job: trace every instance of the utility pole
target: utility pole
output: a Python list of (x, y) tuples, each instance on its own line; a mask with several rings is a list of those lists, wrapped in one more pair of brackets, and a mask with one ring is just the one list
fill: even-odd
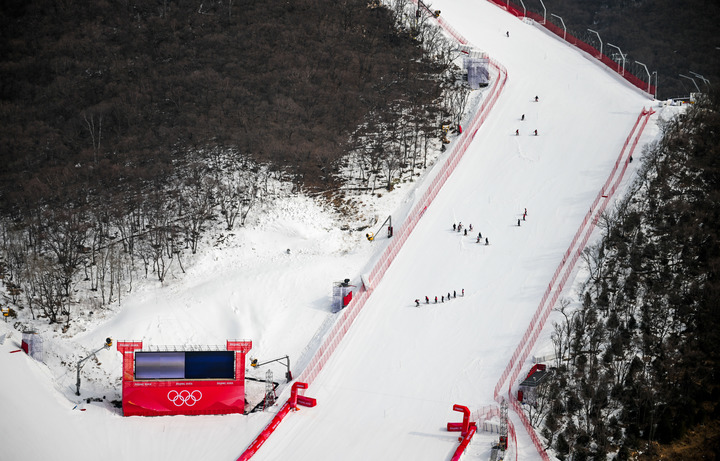
[(80, 375), (80, 371), (85, 361), (96, 355), (96, 353), (104, 349), (109, 349), (112, 345), (112, 338), (106, 338), (105, 344), (100, 348), (99, 348), (86, 357), (77, 362), (77, 372), (76, 391), (76, 395), (80, 396), (80, 386), (81, 382)]
[(540, 0), (540, 2), (543, 8), (543, 21), (542, 25), (545, 25), (546, 23), (546, 21), (547, 11), (543, 1), (544, 0)]
[(257, 359), (252, 359), (250, 365), (255, 368), (274, 362), (281, 361), (287, 361), (283, 364), (285, 364), (287, 369), (286, 374), (286, 378), (289, 383), (292, 379), (292, 374), (290, 370), (290, 363), (289, 356), (286, 356), (271, 360), (260, 363), (259, 364)]
[(634, 61), (638, 64), (644, 67), (646, 71), (648, 78), (648, 91), (647, 91), (650, 95), (651, 77), (650, 73), (646, 65), (638, 61)]
[(701, 91), (698, 86), (694, 79), (688, 76), (681, 74), (678, 75), (681, 77), (686, 78), (692, 81), (697, 90), (698, 93), (702, 92)]
[[(623, 54), (620, 48), (612, 44), (608, 43), (607, 45), (609, 46), (617, 49), (619, 53), (622, 60), (622, 74), (624, 77), (625, 67), (625, 61), (626, 55)], [(619, 63), (618, 61), (618, 72), (620, 72)]]
[(563, 27), (564, 32), (563, 39), (566, 40), (566, 27), (562, 18), (559, 16), (551, 13), (551, 16), (553, 16), (559, 19)]
[(710, 83), (709, 80), (708, 80), (701, 75), (691, 71), (688, 72), (697, 77), (699, 78), (707, 85), (705, 86), (709, 88)]
[(603, 43), (598, 32), (594, 30), (590, 29), (586, 29), (589, 31), (596, 34), (600, 43), (600, 47), (599, 52), (600, 50), (600, 54), (599, 58), (602, 59), (603, 51), (602, 53), (603, 47)]

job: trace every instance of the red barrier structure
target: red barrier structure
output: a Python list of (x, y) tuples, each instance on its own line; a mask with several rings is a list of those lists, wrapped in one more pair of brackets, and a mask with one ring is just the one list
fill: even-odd
[(142, 341), (118, 341), (117, 350), (123, 354), (123, 374), (122, 395), (123, 415), (128, 416), (190, 415), (244, 413), (244, 404), (245, 356), (252, 346), (252, 341), (227, 341), (226, 351), (154, 351), (142, 352)]
[(463, 414), (463, 419), (462, 423), (452, 422), (447, 423), (447, 430), (453, 432), (461, 432), (461, 437), (459, 438), (460, 444), (454, 453), (452, 459), (453, 461), (458, 460), (470, 442), (476, 431), (477, 427), (475, 423), (470, 421), (470, 410), (466, 406), (455, 404), (452, 410), (464, 413)]
[(519, 18), (526, 17), (534, 20), (537, 25), (543, 27), (568, 43), (586, 52), (591, 56), (596, 58), (611, 70), (645, 93), (654, 97), (656, 93), (656, 86), (644, 81), (625, 69), (619, 64), (592, 46), (569, 34), (563, 29), (548, 21), (539, 14), (522, 9), (511, 2), (504, 0), (487, 0), (505, 10), (509, 13)]
[(471, 426), (469, 430), (468, 434), (461, 438), (461, 442), (450, 461), (459, 461), (468, 444), (469, 444), (477, 430), (475, 426)]
[(464, 436), (468, 433), (470, 425), (470, 410), (465, 406), (456, 404), (452, 407), (454, 411), (463, 412), (463, 419), (462, 423), (457, 423), (451, 422), (447, 423), (447, 430), (453, 432), (461, 432), (461, 435)]
[[(236, 461), (248, 461), (267, 440), (287, 414), (292, 410), (298, 410), (297, 405), (310, 406), (315, 406), (316, 402), (315, 399), (298, 395), (298, 389), (307, 389), (308, 384), (303, 382), (295, 382), (291, 389), (291, 395), (287, 402), (282, 406), (280, 410), (273, 419), (263, 430), (258, 436)], [(306, 405), (304, 402), (312, 403), (312, 405)]]

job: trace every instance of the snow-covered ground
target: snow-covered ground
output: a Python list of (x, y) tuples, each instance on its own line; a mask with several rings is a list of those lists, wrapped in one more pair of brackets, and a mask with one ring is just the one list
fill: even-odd
[[(260, 460), (291, 459), (295, 460), (448, 459), (457, 445), (457, 434), (446, 432), (445, 423), (460, 420), (452, 405), (458, 403), (474, 409), (493, 403), (493, 389), (536, 310), (551, 277), (599, 189), (606, 180), (641, 109), (654, 103), (582, 53), (485, 1), (439, 0), (433, 5), (453, 27), (507, 68), (509, 77), (504, 92), (452, 176), (429, 207), (329, 362), (305, 393), (318, 399), (318, 406), (289, 415), (254, 458)], [(144, 283), (111, 309), (81, 322), (86, 331), (69, 338), (59, 334), (46, 337), (46, 365), (9, 351), (19, 348), (20, 336), (16, 331), (0, 348), (0, 459), (235, 460), (276, 412), (221, 416), (126, 418), (109, 402), (120, 398), (121, 356), (115, 349), (101, 352), (83, 368), (82, 396), (100, 399), (89, 403), (75, 396), (75, 369), (72, 363), (103, 344), (104, 338), (141, 340), (147, 345), (223, 344), (227, 338), (253, 340), (250, 356), (263, 360), (289, 355), (294, 375), (298, 376), (334, 318), (330, 308), (333, 283), (347, 278), (358, 281), (387, 241), (368, 242), (362, 232), (342, 231), (337, 217), (305, 197), (295, 197), (274, 205), (216, 245), (206, 245), (187, 267), (162, 286)], [(418, 182), (401, 184), (395, 192), (374, 198), (364, 209), (368, 226), (417, 198)], [(466, 453), (466, 459), (488, 459), (492, 436), (480, 431)], [(457, 290), (458, 299), (416, 308), (413, 299), (446, 295)], [(520, 459), (538, 457), (518, 424)], [(656, 137), (658, 112), (648, 126), (640, 144)], [(451, 230), (453, 222), (475, 227), (468, 237)], [(546, 353), (549, 335), (546, 328), (538, 343), (536, 356)], [(476, 244), (477, 231), (489, 238), (490, 246)], [(269, 366), (282, 383), (283, 365)], [(631, 163), (624, 185), (630, 180), (639, 162)], [(247, 371), (250, 376), (264, 377), (265, 368)], [(527, 220), (516, 226), (526, 207)], [(263, 391), (249, 387), (251, 397)], [(11, 331), (2, 323), (0, 334)]]

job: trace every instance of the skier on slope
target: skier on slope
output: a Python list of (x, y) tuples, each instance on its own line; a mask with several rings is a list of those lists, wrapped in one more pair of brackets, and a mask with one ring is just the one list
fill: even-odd
[(535, 102), (538, 102), (539, 100), (538, 96), (535, 96)]
[(419, 307), (419, 299), (415, 299), (416, 305), (416, 307)]
[(537, 136), (538, 135), (538, 131), (536, 128), (534, 131), (534, 135)]
[(485, 244), (486, 246), (489, 245), (489, 241), (488, 238), (485, 238)]
[(426, 304), (429, 304), (429, 298), (430, 297), (426, 296), (425, 297)]
[(518, 136), (519, 136), (519, 129), (516, 129), (515, 135)]
[(525, 117), (525, 114), (522, 114), (521, 119), (521, 121), (524, 121)]
[(517, 222), (518, 227), (522, 226), (521, 225), (521, 221), (519, 218)]

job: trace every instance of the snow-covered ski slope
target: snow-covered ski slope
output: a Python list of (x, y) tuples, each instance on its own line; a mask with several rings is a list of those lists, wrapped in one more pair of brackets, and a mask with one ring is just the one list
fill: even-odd
[[(600, 188), (604, 184), (641, 110), (652, 102), (589, 58), (534, 26), (526, 24), (484, 0), (440, 0), (432, 4), (456, 30), (507, 68), (508, 78), (503, 93), (455, 171), (426, 212), (333, 355), (304, 394), (317, 398), (318, 406), (290, 414), (253, 459), (262, 460), (447, 460), (457, 445), (457, 434), (445, 431), (446, 422), (460, 420), (453, 403), (475, 408), (493, 403), (493, 391), (540, 302), (550, 280)], [(118, 314), (102, 323), (87, 323), (87, 334), (46, 340), (48, 367), (11, 351), (19, 346), (17, 333), (0, 348), (0, 460), (163, 460), (235, 460), (273, 416), (273, 411), (248, 415), (145, 418), (123, 418), (105, 402), (88, 404), (74, 397), (74, 369), (56, 359), (96, 349), (106, 338), (142, 340), (149, 345), (188, 344), (223, 344), (226, 339), (253, 339), (251, 356), (268, 359), (290, 354), (296, 377), (317, 343), (310, 338), (329, 318), (330, 284), (347, 276), (357, 280), (383, 239), (372, 244), (332, 228), (324, 215), (300, 199), (292, 199), (286, 208), (235, 234), (233, 245), (203, 250), (192, 267), (164, 287), (138, 289), (124, 298)], [(120, 387), (121, 355), (114, 350), (98, 354), (100, 364), (90, 360), (83, 370), (83, 395), (116, 397)], [(479, 431), (463, 459), (488, 459), (491, 436)], [(520, 460), (538, 456), (517, 420)], [(413, 299), (446, 295), (457, 290), (458, 299), (416, 308)], [(451, 230), (453, 222), (475, 227), (467, 237)], [(476, 244), (477, 231), (489, 238), (490, 246)], [(516, 222), (526, 207), (529, 215), (519, 228)], [(625, 177), (630, 177), (640, 162), (633, 162)], [(647, 127), (645, 141), (658, 131)], [(72, 410), (77, 401), (85, 411)]]
[[(489, 3), (478, 0), (434, 2), (434, 6), (456, 30), (507, 68), (508, 79), (504, 92), (460, 164), (419, 223), (323, 371), (305, 393), (318, 399), (318, 406), (287, 418), (254, 459), (350, 460), (389, 459), (447, 460), (457, 444), (457, 434), (444, 431), (445, 422), (460, 420), (451, 407), (456, 403), (475, 408), (493, 401), (493, 389), (538, 306), (549, 281), (600, 188), (604, 184), (641, 110), (652, 102), (586, 56), (533, 26), (524, 23)], [(520, 460), (539, 458), (525, 435), (518, 427)], [(488, 459), (489, 437), (468, 449), (467, 458)], [(466, 296), (435, 304), (433, 299), (464, 288)], [(467, 236), (452, 231), (453, 222), (475, 227)], [(489, 239), (490, 246), (475, 243), (478, 230)], [(433, 304), (415, 307), (414, 299), (431, 297)], [(526, 207), (529, 216), (517, 226)]]

